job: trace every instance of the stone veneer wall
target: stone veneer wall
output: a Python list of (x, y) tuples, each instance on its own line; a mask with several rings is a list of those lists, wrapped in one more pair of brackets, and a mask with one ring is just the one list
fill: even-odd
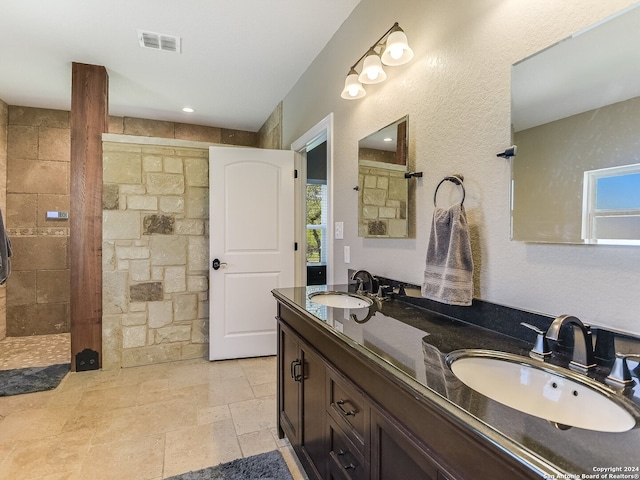
[(405, 166), (394, 169), (394, 165), (379, 164), (381, 167), (376, 167), (376, 162), (361, 162), (358, 168), (359, 174), (359, 180), (358, 203), (359, 207), (358, 218), (358, 235), (362, 237), (408, 237), (408, 227), (407, 211), (408, 197), (408, 181), (404, 178)]
[[(0, 99), (0, 208), (4, 218), (6, 215), (6, 201), (7, 159), (7, 141), (8, 119), (8, 105)], [(0, 341), (6, 337), (6, 284), (0, 287)]]
[[(69, 184), (70, 146), (69, 112), (65, 111), (7, 105), (0, 101), (0, 207), (4, 207), (4, 184), (8, 184), (7, 205), (3, 210), (6, 226), (14, 246), (13, 271), (6, 287), (0, 287), (0, 339), (5, 329), (3, 304), (6, 290), (6, 311), (8, 336), (16, 336), (65, 332), (69, 331), (69, 270), (68, 247), (69, 227), (67, 221), (46, 220), (45, 211), (69, 210)], [(255, 147), (258, 143), (258, 133), (214, 127), (127, 117), (110, 116), (109, 121), (109, 133), (186, 140)]]
[(258, 147), (258, 133), (246, 131), (165, 121), (152, 120), (130, 117), (121, 117), (109, 116), (108, 133), (171, 139), (208, 142), (215, 144), (220, 144), (253, 147)]
[(259, 130), (258, 133), (258, 147), (268, 149), (282, 149), (282, 102), (280, 102)]
[(106, 142), (104, 146), (103, 291), (103, 369), (141, 365), (206, 356), (208, 344), (208, 183), (208, 149)]

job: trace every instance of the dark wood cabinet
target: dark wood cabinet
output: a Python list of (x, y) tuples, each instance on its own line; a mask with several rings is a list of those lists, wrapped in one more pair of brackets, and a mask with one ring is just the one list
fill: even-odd
[(297, 338), (285, 327), (281, 326), (279, 330), (278, 355), (278, 372), (279, 392), (278, 396), (279, 410), (279, 425), (293, 445), (300, 443), (301, 413), (302, 367), (300, 347)]
[(406, 480), (411, 479), (440, 480), (453, 479), (454, 477), (446, 472), (434, 459), (432, 455), (422, 443), (404, 428), (398, 425), (380, 411), (372, 410), (371, 439), (371, 480)]
[(278, 306), (279, 341), (278, 346), (278, 419), (280, 434), (288, 437), (310, 479), (351, 480), (414, 480), (491, 480), (534, 479), (540, 477), (514, 456), (487, 441), (457, 418), (414, 389), (391, 371), (339, 338), (327, 327), (280, 302)]
[(307, 285), (326, 285), (326, 265), (307, 265)]
[(279, 368), (279, 428), (286, 434), (310, 477), (319, 479), (326, 478), (325, 415), (325, 362), (291, 330), (284, 325), (280, 325), (278, 350)]

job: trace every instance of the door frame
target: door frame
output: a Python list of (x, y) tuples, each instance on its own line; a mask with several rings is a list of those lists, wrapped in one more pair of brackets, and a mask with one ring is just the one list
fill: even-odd
[(307, 173), (306, 162), (306, 152), (325, 140), (327, 144), (327, 249), (327, 284), (333, 284), (334, 261), (333, 208), (333, 112), (329, 114), (309, 130), (292, 143), (290, 149), (295, 151), (294, 165), (300, 181), (295, 183), (294, 195), (295, 199), (295, 240), (299, 247), (295, 254), (295, 285), (300, 286), (306, 286), (306, 184)]

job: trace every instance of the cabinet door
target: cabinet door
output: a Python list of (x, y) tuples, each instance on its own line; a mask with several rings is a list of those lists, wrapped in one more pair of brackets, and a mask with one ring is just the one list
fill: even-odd
[(299, 343), (291, 330), (279, 324), (278, 331), (278, 356), (279, 366), (278, 371), (279, 391), (278, 402), (280, 430), (286, 435), (291, 443), (295, 446), (300, 443), (300, 424), (301, 410), (300, 397), (302, 377), (302, 360), (300, 354)]
[(286, 435), (311, 479), (327, 479), (327, 462), (325, 422), (325, 361), (305, 343), (298, 336), (292, 329), (280, 322), (278, 329), (278, 368), (279, 390), (278, 401), (279, 427), (282, 433)]
[(439, 466), (426, 449), (413, 438), (410, 434), (377, 410), (371, 409), (371, 480), (401, 480), (416, 479), (427, 480), (454, 479)]
[(301, 357), (303, 362), (302, 407), (301, 449), (315, 467), (320, 478), (327, 478), (326, 472), (327, 468), (327, 458), (325, 424), (326, 419), (325, 406), (325, 364), (320, 357), (302, 344), (301, 349)]

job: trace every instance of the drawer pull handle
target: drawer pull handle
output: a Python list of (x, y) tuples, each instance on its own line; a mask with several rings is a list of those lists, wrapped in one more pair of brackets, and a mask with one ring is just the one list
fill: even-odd
[(355, 416), (357, 411), (353, 410), (346, 411), (343, 406), (345, 404), (345, 400), (340, 400), (336, 402), (336, 404), (344, 416)]
[[(346, 470), (355, 469), (356, 467), (357, 466), (353, 464), (353, 462), (346, 463), (340, 462), (341, 466)], [(348, 452), (343, 451), (345, 450), (340, 449), (337, 453), (338, 456), (344, 456), (348, 454)]]

